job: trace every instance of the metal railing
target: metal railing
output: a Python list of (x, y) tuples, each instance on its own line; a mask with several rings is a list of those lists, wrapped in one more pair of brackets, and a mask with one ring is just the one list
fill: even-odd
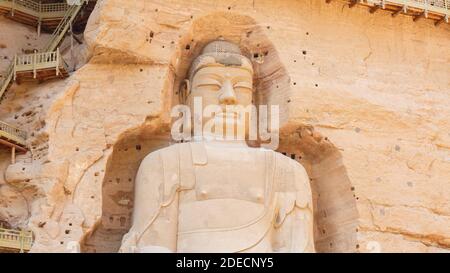
[(33, 236), (31, 231), (15, 230), (0, 228), (0, 247), (5, 248), (12, 249), (16, 249), (20, 250), (20, 252), (28, 251), (31, 249), (33, 242)]
[(11, 2), (13, 7), (20, 6), (30, 9), (34, 11), (39, 11), (40, 9), (41, 4), (38, 2), (33, 1), (29, 0), (5, 0), (5, 2)]
[(51, 12), (59, 12), (63, 11), (65, 12), (69, 7), (70, 6), (66, 4), (68, 3), (54, 3), (52, 4), (42, 4), (40, 8), (40, 12), (48, 13)]

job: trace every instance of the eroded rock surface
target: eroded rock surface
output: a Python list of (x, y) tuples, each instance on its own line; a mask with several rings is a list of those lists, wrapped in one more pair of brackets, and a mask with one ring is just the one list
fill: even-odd
[(423, 20), (415, 23), (407, 16), (393, 17), (382, 11), (370, 15), (365, 7), (349, 8), (338, 0), (326, 5), (323, 1), (219, 1), (143, 0), (135, 1), (105, 0), (98, 2), (85, 31), (86, 45), (78, 49), (82, 58), (75, 61), (78, 70), (65, 80), (40, 84), (26, 83), (12, 88), (0, 107), (0, 119), (16, 124), (29, 132), (31, 153), (19, 156), (16, 164), (9, 166), (8, 150), (2, 152), (1, 167), (6, 181), (0, 183), (0, 219), (6, 218), (13, 226), (30, 227), (36, 236), (35, 252), (67, 251), (70, 241), (82, 242), (85, 251), (115, 251), (128, 227), (131, 209), (134, 172), (145, 154), (170, 144), (168, 136), (170, 106), (178, 102), (176, 93), (190, 63), (204, 44), (220, 36), (243, 45), (242, 50), (252, 57), (258, 74), (257, 85), (266, 94), (259, 99), (281, 105), (283, 126), (280, 152), (295, 155), (308, 171), (315, 197), (316, 211), (316, 237), (321, 251), (359, 251), (440, 252), (450, 250), (450, 189), (449, 185), (450, 155), (450, 108), (450, 64), (450, 26), (445, 24), (436, 28), (431, 21)]

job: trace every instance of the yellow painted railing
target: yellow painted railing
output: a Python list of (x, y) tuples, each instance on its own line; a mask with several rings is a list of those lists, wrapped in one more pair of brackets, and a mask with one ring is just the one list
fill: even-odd
[(56, 76), (58, 76), (60, 72), (59, 69), (60, 67), (64, 67), (65, 65), (58, 48), (53, 52), (47, 52), (39, 53), (37, 52), (32, 54), (20, 55), (16, 55), (14, 59), (14, 81), (17, 75), (17, 72), (21, 72), (32, 71), (35, 79), (36, 77), (38, 69), (39, 70), (55, 68), (56, 70)]
[(30, 231), (22, 231), (0, 228), (0, 247), (2, 248), (15, 249), (22, 251), (20, 252), (28, 251), (30, 250), (32, 246), (33, 240), (32, 232)]
[[(44, 18), (63, 18), (57, 27), (48, 42), (41, 52), (36, 52), (32, 54), (19, 55), (15, 55), (13, 60), (0, 82), (0, 99), (14, 80), (16, 80), (18, 72), (32, 72), (35, 79), (39, 70), (54, 69), (57, 77), (60, 73), (60, 67), (67, 71), (69, 70), (59, 51), (58, 47), (82, 7), (89, 0), (80, 0), (79, 4), (69, 5), (66, 3), (58, 3), (44, 4), (30, 0), (0, 0), (0, 8), (6, 8), (11, 10), (11, 15), (14, 15), (14, 11), (18, 10), (36, 17), (40, 20)], [(25, 147), (27, 137), (26, 132), (0, 121), (0, 136)], [(0, 234), (0, 247), (5, 236), (10, 236), (7, 238), (16, 238), (10, 233)]]
[(13, 61), (9, 67), (2, 81), (0, 81), (0, 98), (1, 98), (11, 82), (16, 80), (17, 74), (19, 72), (26, 72), (28, 71), (33, 73), (33, 77), (36, 78), (38, 70), (55, 69), (55, 75), (58, 76), (60, 75), (60, 68), (64, 68), (67, 72), (68, 70), (67, 65), (61, 55), (57, 47), (56, 51), (50, 52), (46, 52), (21, 55), (16, 54)]
[(26, 132), (8, 124), (4, 122), (0, 121), (0, 136), (4, 138), (8, 139), (20, 145), (25, 147), (26, 145), (27, 134)]
[(11, 62), (11, 63), (8, 67), (5, 74), (0, 82), (0, 97), (1, 99), (4, 93), (7, 89), (12, 81), (14, 77), (14, 62)]
[(0, 7), (4, 6), (7, 4), (12, 8), (20, 7), (29, 11), (27, 12), (38, 12), (39, 16), (43, 16), (42, 13), (57, 12), (62, 12), (62, 19), (49, 40), (40, 53), (21, 55), (15, 55), (14, 60), (8, 68), (4, 76), (0, 82), (0, 99), (8, 88), (12, 81), (15, 81), (17, 76), (17, 72), (28, 71), (33, 71), (34, 77), (36, 78), (37, 71), (41, 69), (54, 68), (56, 69), (56, 75), (59, 76), (59, 67), (65, 67), (67, 72), (67, 67), (64, 61), (58, 51), (58, 47), (76, 17), (84, 5), (89, 0), (80, 0), (79, 4), (69, 5), (65, 3), (45, 4), (41, 4), (37, 2), (29, 0), (0, 0)]
[(420, 9), (425, 11), (429, 11), (449, 17), (450, 13), (450, 0), (364, 0), (364, 2), (381, 6), (388, 4), (393, 4), (408, 8)]
[(63, 18), (57, 27), (52, 34), (52, 35), (47, 44), (43, 47), (42, 52), (50, 52), (55, 50), (58, 46), (64, 37), (64, 36), (70, 28), (71, 25), (75, 19), (75, 18), (79, 12), (82, 8), (84, 4), (88, 2), (88, 0), (80, 0), (80, 4), (76, 5), (70, 5), (65, 14)]
[(40, 3), (39, 1), (27, 0), (0, 0), (0, 7), (6, 9), (11, 10), (11, 15), (14, 15), (14, 11), (19, 11), (33, 16), (37, 18), (41, 19), (62, 18), (69, 7), (68, 3)]

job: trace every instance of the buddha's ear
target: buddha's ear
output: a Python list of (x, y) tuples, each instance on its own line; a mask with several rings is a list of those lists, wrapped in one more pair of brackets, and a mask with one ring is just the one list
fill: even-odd
[(187, 79), (186, 79), (181, 83), (180, 90), (180, 100), (183, 102), (185, 102), (187, 98), (191, 91), (190, 81)]

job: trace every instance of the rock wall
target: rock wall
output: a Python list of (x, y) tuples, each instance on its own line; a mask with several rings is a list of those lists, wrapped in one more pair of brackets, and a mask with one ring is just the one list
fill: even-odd
[[(46, 131), (46, 114), (56, 97), (65, 90), (67, 82), (54, 80), (41, 85), (36, 82), (15, 83), (3, 96), (0, 111), (1, 120), (9, 123), (28, 132), (28, 145), (31, 151), (26, 154), (17, 154), (17, 164), (9, 166), (11, 162), (10, 149), (5, 147), (1, 149), (0, 169), (2, 174), (0, 180), (0, 220), (7, 222), (12, 228), (27, 228), (31, 215), (40, 210), (38, 204), (48, 197), (41, 186), (39, 177), (42, 165), (47, 161), (48, 143), (48, 135)], [(15, 54), (27, 54), (41, 49), (49, 38), (51, 34), (43, 33), (38, 36), (35, 28), (23, 25), (0, 16), (0, 71), (3, 73), (13, 60)], [(85, 46), (76, 44), (73, 53), (78, 56), (72, 59), (70, 49), (70, 39), (65, 39), (60, 47), (61, 53), (71, 68), (82, 66), (88, 57), (89, 53)]]
[[(132, 198), (133, 174), (144, 154), (171, 143), (166, 134), (170, 125), (169, 108), (177, 102), (177, 90), (189, 64), (205, 43), (220, 36), (241, 44), (243, 51), (253, 58), (257, 72), (257, 86), (262, 101), (281, 105), (283, 126), (280, 152), (292, 155), (308, 169), (315, 198), (316, 246), (320, 252), (346, 251), (351, 252), (437, 252), (450, 250), (450, 138), (448, 117), (450, 113), (450, 26), (446, 24), (436, 27), (428, 20), (413, 21), (407, 16), (392, 17), (384, 10), (371, 15), (362, 5), (350, 9), (343, 1), (326, 2), (314, 0), (291, 1), (247, 0), (242, 1), (120, 0), (98, 1), (85, 32), (88, 47), (82, 54), (89, 61), (64, 81), (14, 87), (1, 107), (0, 119), (17, 122), (35, 135), (29, 140), (33, 150), (5, 171), (6, 183), (20, 189), (28, 189), (26, 196), (30, 216), (27, 223), (36, 236), (33, 252), (68, 251), (69, 241), (81, 241), (84, 251), (114, 251), (127, 228)], [(37, 110), (19, 119), (30, 108)]]
[(7, 69), (7, 67), (14, 57), (14, 54), (18, 53), (33, 52), (33, 50), (38, 50), (45, 45), (45, 42), (48, 38), (50, 36), (44, 33), (39, 37), (37, 36), (36, 29), (31, 27), (19, 24), (11, 20), (1, 16), (0, 21), (1, 30), (0, 35), (0, 75)]

